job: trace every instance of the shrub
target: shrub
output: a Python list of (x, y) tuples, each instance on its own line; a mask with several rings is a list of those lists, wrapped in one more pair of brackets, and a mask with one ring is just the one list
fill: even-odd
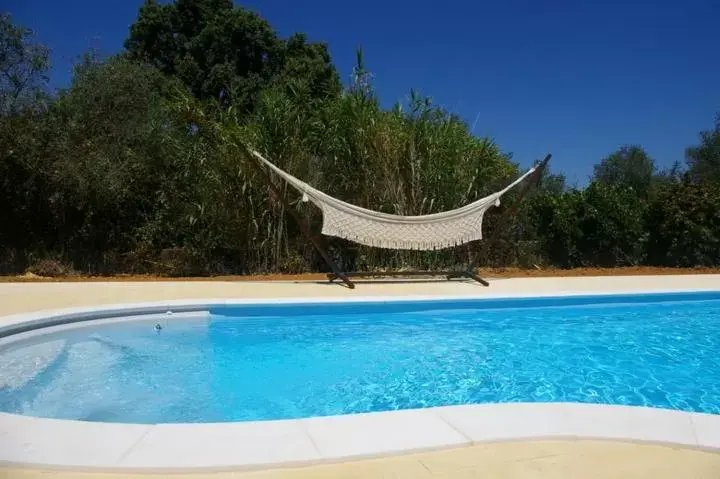
[(66, 277), (72, 274), (73, 272), (72, 268), (59, 260), (47, 258), (36, 261), (27, 268), (27, 272), (44, 277)]

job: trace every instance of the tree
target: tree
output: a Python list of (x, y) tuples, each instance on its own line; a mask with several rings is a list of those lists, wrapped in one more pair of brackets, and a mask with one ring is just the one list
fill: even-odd
[(578, 219), (584, 200), (582, 191), (572, 190), (556, 195), (537, 196), (528, 206), (531, 213), (527, 216), (533, 218), (533, 226), (540, 241), (543, 253), (547, 260), (552, 264), (560, 267), (567, 268), (578, 266), (583, 262), (582, 253), (580, 249), (583, 233), (580, 227)]
[(636, 196), (635, 191), (619, 186), (593, 183), (583, 190), (571, 190), (556, 196), (551, 195), (540, 197), (533, 206), (537, 224), (538, 233), (547, 256), (551, 263), (561, 267), (596, 266), (611, 267), (633, 265), (641, 263), (644, 243), (643, 218), (645, 211), (645, 202)]
[(47, 198), (53, 193), (47, 189), (47, 159), (44, 154), (43, 145), (50, 132), (46, 129), (42, 112), (28, 110), (0, 117), (0, 206), (0, 249), (0, 264), (3, 256), (10, 256), (7, 249), (18, 251), (37, 248), (42, 242), (44, 236), (41, 232), (41, 227), (52, 229), (53, 217), (47, 206)]
[(665, 184), (651, 202), (645, 223), (649, 238), (647, 246), (647, 253), (649, 264), (674, 267), (715, 266), (720, 265), (720, 189), (715, 185), (708, 183), (694, 183), (688, 179), (681, 181), (675, 181)]
[(52, 217), (45, 207), (44, 173), (40, 165), (44, 160), (37, 147), (47, 135), (40, 124), (46, 103), (47, 71), (49, 64), (47, 46), (33, 42), (31, 30), (15, 25), (6, 13), (0, 16), (0, 206), (0, 249), (4, 250), (0, 257), (0, 262), (13, 255), (5, 248), (16, 251), (24, 249), (38, 240), (33, 225), (52, 222)]
[(341, 90), (340, 80), (336, 70), (332, 64), (327, 46), (321, 43), (308, 43), (305, 35), (301, 33), (296, 33), (283, 43), (282, 60), (282, 68), (277, 82), (288, 87), (296, 94), (301, 92), (306, 94), (309, 99), (323, 99), (337, 96)]
[(686, 149), (686, 159), (689, 169), (689, 173), (692, 179), (696, 182), (705, 182), (715, 184), (720, 184), (720, 112), (716, 117), (715, 126), (712, 130), (701, 132), (701, 141), (700, 145)]
[(167, 4), (160, 4), (155, 0), (146, 0), (135, 23), (131, 27), (130, 37), (124, 43), (131, 58), (151, 63), (166, 74), (177, 76), (198, 99), (218, 99), (225, 105), (235, 105), (243, 111), (252, 111), (261, 90), (281, 79), (295, 82), (302, 79), (312, 98), (339, 93), (339, 81), (325, 44), (308, 44), (303, 35), (295, 35), (286, 42), (279, 39), (270, 25), (256, 13), (234, 6), (230, 0), (180, 0)]
[(598, 164), (594, 168), (593, 182), (606, 185), (610, 185), (628, 188), (632, 188), (639, 197), (645, 197), (650, 189), (655, 168), (654, 162), (640, 146), (623, 146), (617, 151), (605, 158)]
[(567, 188), (565, 175), (561, 173), (558, 174), (549, 172), (549, 170), (543, 170), (540, 181), (538, 185), (538, 193), (541, 194), (558, 195), (563, 193)]
[(646, 202), (636, 195), (636, 190), (620, 186), (599, 184), (592, 184), (583, 192), (584, 204), (578, 216), (579, 226), (582, 236), (579, 246), (583, 259), (583, 266), (600, 266), (604, 267), (635, 266), (641, 262), (645, 239), (643, 219), (646, 211)]
[(44, 95), (48, 78), (46, 74), (49, 67), (49, 51), (46, 46), (32, 42), (33, 32), (29, 29), (13, 24), (10, 15), (3, 13), (0, 17), (0, 115), (12, 114), (24, 109), (38, 106), (38, 102)]
[(141, 65), (119, 56), (102, 61), (89, 54), (75, 69), (71, 85), (67, 90), (60, 93), (44, 120), (49, 131), (43, 155), (50, 164), (46, 165), (53, 192), (47, 199), (47, 207), (55, 218), (52, 225), (56, 230), (50, 248), (67, 252), (68, 259), (88, 262), (84, 267), (103, 255), (117, 250), (126, 251), (135, 245), (134, 232), (151, 213), (172, 153), (166, 146), (167, 136), (185, 133), (169, 123), (164, 103), (178, 85), (150, 65)]
[(542, 217), (538, 215), (539, 209), (548, 204), (548, 199), (557, 198), (567, 192), (566, 179), (563, 174), (551, 173), (550, 168), (544, 168), (537, 183), (528, 187), (523, 198), (519, 198), (516, 191), (508, 192), (509, 199), (504, 201), (504, 204), (513, 204), (520, 200), (513, 218), (511, 226), (518, 240), (537, 242), (540, 238), (538, 230)]

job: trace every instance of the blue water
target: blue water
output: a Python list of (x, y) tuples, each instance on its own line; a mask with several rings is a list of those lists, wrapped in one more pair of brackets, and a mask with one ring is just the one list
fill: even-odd
[(411, 304), (229, 308), (217, 308), (210, 320), (203, 318), (171, 320), (159, 333), (145, 320), (54, 333), (0, 352), (0, 411), (46, 417), (100, 421), (148, 423), (245, 421), (293, 418), (450, 405), (497, 402), (548, 402), (565, 401), (650, 406), (720, 414), (720, 292), (681, 296), (626, 297), (621, 299), (566, 300), (418, 303)]

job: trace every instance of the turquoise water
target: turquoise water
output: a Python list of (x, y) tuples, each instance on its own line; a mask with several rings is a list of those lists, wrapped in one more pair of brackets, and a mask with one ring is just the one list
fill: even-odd
[(148, 423), (243, 421), (294, 418), (463, 404), (499, 402), (578, 402), (649, 406), (720, 414), (720, 293), (703, 293), (694, 295), (554, 300), (513, 300), (418, 303), (216, 308), (209, 320), (201, 317), (169, 321), (159, 333), (147, 320), (96, 326), (49, 334), (0, 351), (0, 411), (38, 416), (96, 421)]

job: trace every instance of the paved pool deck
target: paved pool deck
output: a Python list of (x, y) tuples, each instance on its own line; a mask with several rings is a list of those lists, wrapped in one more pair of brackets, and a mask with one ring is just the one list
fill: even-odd
[[(679, 445), (646, 444), (626, 441), (576, 439), (572, 440), (540, 440), (488, 443), (429, 452), (293, 468), (211, 473), (173, 474), (172, 477), (204, 478), (372, 478), (377, 477), (410, 478), (586, 478), (720, 478), (720, 454)], [(0, 283), (0, 315), (108, 304), (137, 303), (150, 301), (196, 299), (281, 298), (346, 297), (350, 298), (388, 296), (465, 296), (469, 297), (514, 296), (546, 294), (622, 293), (662, 291), (720, 290), (720, 275), (542, 278), (497, 279), (487, 288), (471, 282), (428, 281), (359, 283), (355, 290), (321, 282), (236, 282), (48, 283)], [(162, 475), (93, 472), (0, 466), (0, 478), (95, 478), (166, 477)]]

